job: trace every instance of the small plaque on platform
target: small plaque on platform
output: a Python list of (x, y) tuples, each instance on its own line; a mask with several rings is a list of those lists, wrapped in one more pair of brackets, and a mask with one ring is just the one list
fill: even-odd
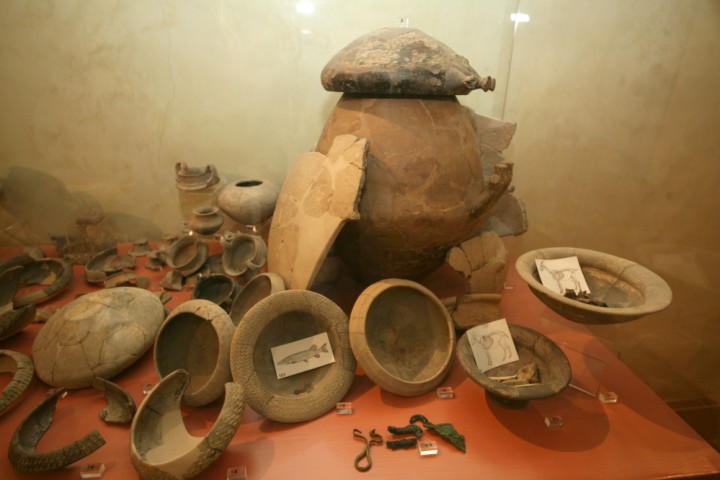
[(438, 449), (437, 442), (429, 440), (421, 440), (417, 443), (419, 451), (421, 456), (430, 456), (438, 454)]
[(339, 415), (348, 415), (353, 413), (352, 403), (350, 402), (340, 402), (336, 403), (336, 413)]
[(242, 466), (238, 466), (236, 467), (232, 467), (227, 470), (226, 480), (248, 480), (246, 467)]
[(106, 468), (104, 463), (91, 463), (80, 466), (80, 477), (84, 479), (91, 478), (102, 478), (105, 472)]
[(603, 403), (609, 404), (613, 404), (617, 403), (619, 399), (618, 395), (614, 392), (606, 391), (602, 391), (604, 392), (600, 392), (598, 396), (599, 400)]
[(564, 422), (562, 417), (558, 415), (555, 415), (551, 416), (546, 416), (545, 419), (545, 423), (548, 428), (559, 428), (563, 426)]
[(446, 387), (438, 387), (436, 390), (437, 397), (440, 399), (451, 399), (455, 397), (454, 391), (452, 387)]

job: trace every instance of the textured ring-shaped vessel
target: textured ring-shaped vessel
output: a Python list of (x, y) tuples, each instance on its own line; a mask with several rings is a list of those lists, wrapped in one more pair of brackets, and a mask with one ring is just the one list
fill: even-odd
[(73, 266), (62, 260), (54, 258), (41, 258), (23, 266), (23, 272), (21, 276), (21, 283), (28, 285), (33, 284), (30, 278), (35, 278), (40, 274), (45, 273), (46, 277), (55, 279), (52, 283), (44, 288), (32, 291), (26, 294), (14, 298), (13, 303), (15, 308), (19, 308), (33, 303), (37, 304), (47, 300), (61, 291), (66, 287), (72, 277), (73, 271)]
[(131, 426), (130, 439), (130, 451), (132, 464), (143, 480), (161, 480), (186, 479), (197, 475), (204, 470), (222, 454), (229, 444), (242, 420), (244, 411), (244, 400), (242, 386), (229, 382), (225, 386), (225, 397), (222, 409), (215, 423), (205, 437), (192, 436), (185, 427), (180, 407), (181, 397), (192, 381), (187, 371), (178, 370), (163, 378), (148, 395), (141, 404)]
[[(247, 312), (235, 331), (231, 349), (231, 367), (233, 379), (243, 386), (248, 404), (257, 412), (269, 419), (281, 422), (300, 422), (317, 418), (332, 409), (345, 395), (353, 382), (356, 365), (350, 346), (348, 335), (347, 316), (334, 302), (315, 292), (303, 290), (285, 290), (269, 296), (260, 301)], [(313, 336), (325, 332), (336, 362), (281, 379), (277, 378), (270, 348)]]
[(188, 301), (180, 305), (171, 312), (163, 323), (157, 335), (154, 350), (154, 359), (156, 368), (160, 377), (164, 377), (178, 369), (182, 369), (188, 372), (191, 378), (183, 397), (183, 403), (192, 406), (202, 406), (214, 401), (222, 395), (225, 383), (231, 381), (229, 359), (231, 342), (235, 328), (229, 316), (223, 308), (207, 300), (198, 299)]
[(59, 469), (85, 457), (105, 444), (105, 441), (98, 431), (94, 430), (80, 439), (72, 442), (63, 447), (44, 452), (36, 452), (36, 447), (42, 437), (51, 426), (58, 399), (67, 391), (63, 388), (59, 388), (33, 409), (18, 426), (9, 445), (8, 456), (11, 464), (15, 470), (22, 472), (39, 472)]
[(432, 292), (416, 282), (399, 279), (386, 279), (375, 283), (366, 288), (357, 299), (350, 316), (350, 339), (353, 352), (365, 372), (378, 386), (387, 391), (401, 396), (417, 396), (429, 392), (443, 380), (451, 365), (455, 346), (456, 338), (452, 321), (446, 309)]
[(12, 405), (22, 394), (26, 389), (32, 380), (34, 372), (34, 366), (31, 360), (26, 356), (18, 352), (7, 350), (0, 350), (0, 373), (13, 373), (13, 377), (9, 383), (4, 388), (0, 397), (0, 414)]

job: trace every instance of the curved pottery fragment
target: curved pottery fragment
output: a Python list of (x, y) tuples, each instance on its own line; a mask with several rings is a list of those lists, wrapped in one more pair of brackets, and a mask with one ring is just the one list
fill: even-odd
[(72, 276), (73, 270), (72, 265), (62, 260), (54, 258), (41, 258), (23, 264), (23, 270), (21, 274), (20, 281), (20, 285), (42, 285), (44, 288), (34, 290), (23, 295), (14, 298), (13, 304), (16, 309), (27, 305), (40, 303), (47, 300), (61, 291), (66, 287)]
[(132, 464), (143, 480), (167, 480), (192, 478), (204, 470), (222, 454), (229, 444), (242, 420), (244, 409), (244, 401), (242, 387), (234, 383), (226, 383), (225, 388), (225, 400), (218, 418), (205, 437), (192, 436), (185, 428), (180, 407), (181, 398), (191, 382), (190, 376), (186, 371), (178, 370), (163, 378), (148, 395), (141, 404), (133, 421), (130, 434), (130, 451)]
[(210, 301), (222, 307), (223, 309), (228, 310), (239, 290), (239, 286), (230, 276), (223, 274), (211, 274), (206, 276), (200, 276), (192, 292), (192, 299), (202, 299)]
[[(516, 269), (521, 278), (526, 282), (535, 296), (556, 313), (572, 321), (589, 324), (604, 324), (619, 323), (634, 320), (664, 310), (672, 301), (672, 292), (668, 284), (658, 275), (639, 264), (613, 255), (591, 250), (568, 247), (554, 247), (528, 251), (516, 260)], [(544, 286), (539, 278), (535, 260), (563, 258), (577, 256), (584, 277), (590, 290), (590, 294), (593, 299), (605, 302), (609, 307), (604, 307), (587, 304), (565, 297)]]
[(33, 378), (34, 368), (32, 361), (26, 356), (18, 352), (7, 350), (0, 350), (0, 373), (13, 373), (13, 377), (9, 383), (4, 388), (0, 397), (0, 415), (9, 408), (22, 394), (27, 388)]
[[(524, 407), (529, 400), (540, 399), (556, 395), (564, 390), (570, 382), (572, 375), (570, 364), (564, 352), (552, 341), (538, 332), (529, 328), (510, 324), (509, 329), (519, 357), (517, 361), (499, 366), (484, 372), (479, 369), (475, 360), (467, 332), (462, 336), (458, 343), (457, 356), (462, 367), (471, 379), (484, 388), (493, 399), (506, 406), (516, 408)], [(534, 362), (539, 372), (539, 382), (520, 387), (503, 383), (489, 377), (501, 377), (514, 375), (521, 367)]]
[(444, 379), (451, 365), (456, 341), (455, 333), (451, 318), (445, 308), (431, 291), (416, 282), (398, 279), (386, 279), (372, 284), (361, 293), (353, 307), (350, 318), (350, 340), (355, 357), (369, 378), (386, 391), (403, 396), (417, 396), (429, 392)]
[(118, 255), (118, 249), (114, 247), (103, 251), (94, 256), (86, 263), (84, 272), (85, 280), (89, 283), (101, 283), (106, 280), (109, 276), (119, 272), (126, 268), (135, 268), (135, 258), (130, 255)]
[(256, 235), (238, 234), (233, 236), (225, 248), (222, 257), (222, 266), (225, 273), (231, 276), (253, 275), (265, 265), (267, 258), (267, 247), (262, 237)]
[(285, 290), (285, 286), (282, 277), (274, 273), (268, 272), (256, 276), (247, 283), (240, 291), (233, 302), (230, 311), (230, 316), (235, 326), (239, 324), (247, 312), (256, 304), (261, 300), (277, 292)]
[(15, 470), (22, 472), (39, 472), (59, 469), (85, 457), (105, 444), (105, 441), (98, 431), (94, 430), (80, 439), (60, 448), (45, 452), (36, 452), (36, 447), (42, 437), (51, 426), (58, 399), (67, 391), (63, 387), (50, 395), (27, 415), (17, 428), (9, 445), (8, 456), (11, 464)]
[(131, 422), (136, 412), (137, 408), (133, 399), (126, 390), (114, 383), (98, 377), (94, 379), (92, 386), (96, 389), (104, 392), (106, 400), (108, 401), (108, 406), (101, 411), (100, 415), (103, 420), (109, 423), (115, 423), (126, 424)]
[(285, 180), (278, 199), (269, 234), (268, 251), (268, 270), (278, 274), (283, 278), (288, 289), (309, 289), (336, 237), (345, 223), (359, 218), (358, 208), (359, 198), (365, 178), (366, 156), (368, 149), (368, 141), (353, 135), (339, 135), (333, 139), (326, 156), (318, 152), (312, 152), (300, 156)]
[(165, 315), (162, 303), (156, 295), (144, 289), (133, 287), (117, 287), (83, 295), (58, 310), (42, 328), (33, 342), (32, 353), (37, 375), (44, 382), (54, 387), (81, 388), (91, 387), (94, 377), (111, 378), (138, 360), (151, 346)]
[[(348, 391), (354, 379), (356, 363), (351, 351), (347, 326), (347, 316), (334, 302), (316, 292), (299, 290), (286, 290), (274, 294), (260, 301), (248, 311), (238, 326), (233, 337), (231, 351), (231, 366), (233, 379), (244, 387), (248, 404), (257, 412), (269, 419), (281, 422), (301, 422), (316, 418), (332, 410)], [(271, 348), (314, 336), (326, 332), (336, 362), (278, 380), (271, 352)]]
[(171, 245), (166, 254), (165, 260), (167, 265), (175, 271), (186, 277), (191, 275), (201, 268), (207, 259), (209, 248), (207, 244), (190, 235), (186, 235), (178, 239)]
[(184, 162), (177, 162), (175, 168), (177, 187), (181, 190), (185, 190), (189, 191), (200, 190), (217, 184), (220, 180), (215, 165), (207, 164), (204, 168), (200, 167), (190, 167)]
[(353, 41), (337, 53), (324, 68), (321, 74), (322, 84), (325, 90), (369, 94), (456, 95), (466, 94), (475, 89), (494, 90), (496, 81), (490, 77), (481, 77), (469, 64), (468, 60), (454, 52), (448, 46), (419, 30), (401, 27), (397, 28), (383, 28), (364, 35)]
[(160, 377), (164, 377), (176, 370), (183, 369), (189, 373), (190, 381), (182, 398), (184, 404), (192, 406), (202, 406), (214, 401), (222, 395), (225, 383), (231, 381), (229, 358), (231, 341), (235, 327), (226, 311), (209, 300), (195, 299), (181, 304), (170, 313), (158, 332), (154, 349), (154, 359), (156, 368)]

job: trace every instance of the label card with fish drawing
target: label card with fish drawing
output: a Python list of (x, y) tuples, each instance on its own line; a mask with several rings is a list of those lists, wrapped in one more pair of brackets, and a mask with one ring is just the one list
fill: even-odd
[(518, 354), (505, 319), (501, 319), (495, 321), (480, 325), (468, 330), (467, 334), (476, 363), (479, 369), (484, 372), (496, 367), (519, 360)]
[(271, 351), (276, 372), (277, 378), (280, 379), (333, 363), (335, 360), (327, 333), (325, 332), (296, 341), (271, 348)]
[(545, 287), (561, 295), (565, 294), (566, 290), (572, 290), (577, 294), (583, 292), (590, 293), (590, 290), (584, 277), (577, 256), (555, 259), (536, 259), (535, 262), (541, 282)]

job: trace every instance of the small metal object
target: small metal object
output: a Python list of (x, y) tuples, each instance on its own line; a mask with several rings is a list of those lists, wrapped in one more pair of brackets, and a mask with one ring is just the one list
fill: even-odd
[[(364, 472), (368, 471), (372, 466), (372, 460), (370, 451), (371, 445), (379, 445), (383, 444), (383, 439), (381, 435), (376, 433), (376, 429), (372, 429), (369, 434), (370, 438), (366, 438), (359, 429), (353, 429), (353, 435), (357, 438), (362, 439), (365, 443), (365, 447), (361, 453), (356, 456), (354, 463), (355, 468), (359, 471)], [(360, 465), (365, 458), (365, 465)]]

